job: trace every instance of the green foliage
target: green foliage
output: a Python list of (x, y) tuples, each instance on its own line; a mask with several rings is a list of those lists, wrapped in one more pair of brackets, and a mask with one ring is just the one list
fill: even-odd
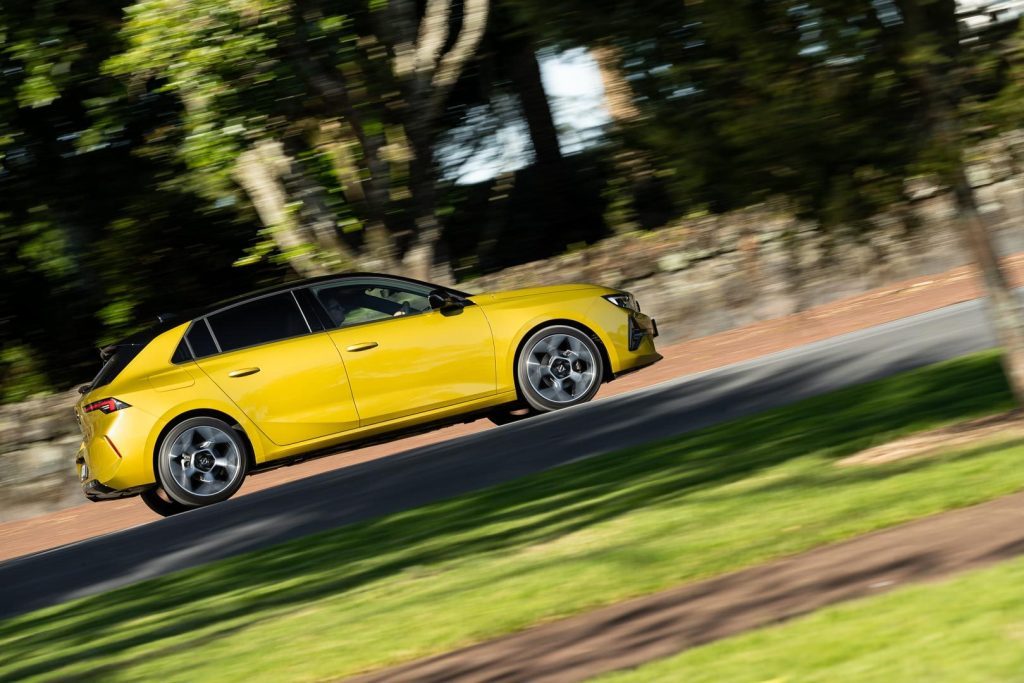
[(103, 62), (121, 48), (116, 38), (125, 2), (46, 0), (34, 3), (8, 3), (0, 7), (0, 72), (0, 244), (0, 348), (5, 349), (0, 365), (0, 400), (15, 400), (35, 391), (64, 388), (89, 379), (98, 368), (96, 349), (164, 314), (229, 294), (268, 277), (269, 269), (234, 274), (231, 265), (256, 230), (237, 212), (211, 208), (172, 180), (184, 175), (180, 162), (146, 153), (145, 141), (166, 140), (182, 112), (180, 100), (160, 94), (136, 97), (101, 69)]
[[(425, 215), (445, 221), (444, 244), (461, 276), (470, 276), (542, 257), (607, 234), (608, 221), (626, 228), (654, 228), (680, 215), (726, 211), (778, 194), (811, 219), (869, 230), (871, 215), (903, 200), (903, 178), (923, 174), (949, 175), (968, 143), (1023, 124), (1024, 35), (1010, 23), (958, 42), (953, 0), (739, 0), (735, 2), (652, 2), (496, 0), (484, 46), (436, 120), (419, 120), (430, 84), (395, 67), (402, 41), (412, 41), (423, 4), (405, 0), (41, 0), (0, 5), (0, 344), (31, 359), (33, 382), (59, 389), (84, 380), (95, 370), (95, 347), (146, 324), (152, 317), (285, 277), (305, 258), (325, 270), (347, 268), (370, 247), (366, 229), (382, 227), (397, 253), (416, 235)], [(563, 164), (538, 165), (492, 184), (466, 189), (434, 181), (464, 164), (470, 150), (493, 145), (507, 121), (522, 118), (514, 74), (531, 49), (572, 47), (613, 47), (641, 116), (613, 127), (604, 145)], [(284, 219), (271, 226), (238, 178), (239, 159), (265, 141), (280, 142), (286, 168), (275, 169)], [(964, 125), (939, 139), (936, 111)]]
[(622, 3), (566, 2), (555, 6), (535, 0), (506, 0), (521, 17), (552, 43), (614, 46), (620, 56), (619, 68), (634, 92), (642, 116), (621, 125), (619, 145), (645, 153), (662, 172), (678, 213), (707, 207), (716, 212), (741, 207), (773, 195), (786, 195), (801, 211), (827, 225), (857, 223), (903, 199), (903, 178), (933, 172), (945, 177), (961, 163), (960, 150), (974, 138), (952, 140), (936, 136), (936, 101), (965, 117), (965, 128), (978, 136), (991, 135), (994, 126), (1020, 126), (1020, 39), (1007, 40), (1006, 26), (982, 31), (961, 46), (953, 0), (843, 1), (830, 0), (645, 3), (643, 7)]
[(128, 79), (134, 89), (172, 94), (183, 102), (179, 145), (165, 152), (177, 155), (191, 172), (185, 176), (185, 187), (215, 202), (236, 192), (230, 177), (234, 164), (249, 135), (273, 135), (273, 128), (268, 129), (275, 102), (300, 96), (293, 76), (281, 74), (282, 65), (277, 57), (280, 33), (288, 31), (290, 2), (257, 0), (226, 3), (213, 0), (142, 0), (129, 7), (122, 33), (128, 49), (110, 59), (103, 68), (106, 73)]
[(33, 395), (48, 392), (50, 386), (47, 375), (40, 367), (38, 359), (27, 346), (9, 346), (0, 350), (0, 402), (11, 402), (23, 400)]

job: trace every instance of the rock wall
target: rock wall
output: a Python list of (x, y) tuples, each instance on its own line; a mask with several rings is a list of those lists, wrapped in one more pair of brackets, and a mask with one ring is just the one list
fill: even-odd
[(20, 517), (26, 517), (85, 502), (76, 477), (74, 464), (81, 438), (72, 407), (79, 394), (75, 391), (26, 400), (20, 403), (0, 406), (0, 522)]
[[(658, 231), (615, 236), (579, 252), (518, 266), (462, 284), (463, 288), (476, 292), (542, 284), (589, 282), (627, 289), (635, 294), (645, 311), (657, 317), (665, 342), (698, 337), (789, 314), (875, 289), (890, 283), (944, 271), (969, 263), (970, 257), (957, 232), (952, 196), (933, 183), (919, 179), (907, 182), (908, 202), (891, 213), (877, 216), (867, 225), (822, 230), (818, 224), (797, 219), (783, 203), (761, 205), (723, 215), (686, 220)], [(981, 212), (994, 231), (999, 249), (1004, 255), (1024, 250), (1024, 132), (1013, 132), (974, 151), (981, 160), (970, 167), (969, 174), (977, 190)]]
[[(889, 283), (945, 271), (970, 261), (956, 231), (954, 208), (949, 195), (933, 183), (917, 180), (908, 182), (909, 203), (893, 213), (876, 217), (871, 225), (822, 230), (817, 224), (796, 219), (784, 204), (765, 204), (725, 215), (691, 219), (654, 232), (616, 236), (581, 251), (520, 266), (462, 284), (462, 288), (477, 292), (541, 284), (589, 282), (630, 289), (658, 321), (663, 343), (708, 335), (762, 320), (775, 318), (881, 287)], [(84, 502), (72, 466), (80, 438), (71, 407), (77, 396), (72, 392), (0, 407), (0, 522)], [(1007, 134), (974, 150), (969, 176), (978, 191), (983, 215), (993, 227), (1004, 255), (1024, 250), (1024, 131)]]

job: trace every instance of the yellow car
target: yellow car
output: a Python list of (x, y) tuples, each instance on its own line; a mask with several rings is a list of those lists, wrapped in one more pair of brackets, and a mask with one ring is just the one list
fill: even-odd
[(589, 402), (604, 381), (661, 360), (653, 345), (658, 329), (629, 293), (591, 285), (563, 285), (475, 295), (404, 278), (373, 274), (348, 274), (295, 282), (217, 305), (186, 320), (168, 321), (101, 351), (104, 365), (75, 408), (85, 438), (76, 461), (86, 497), (99, 500), (139, 495), (154, 511), (165, 515), (225, 500), (238, 490), (246, 474), (338, 450), (339, 446), (486, 416), (501, 424), (513, 418), (515, 410), (536, 414)]

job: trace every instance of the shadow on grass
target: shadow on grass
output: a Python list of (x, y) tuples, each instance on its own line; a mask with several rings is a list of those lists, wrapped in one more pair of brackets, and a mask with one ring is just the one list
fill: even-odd
[[(219, 622), (240, 621), (228, 631), (251, 627), (266, 609), (300, 609), (309, 602), (347, 592), (416, 567), (426, 567), (466, 557), (547, 542), (640, 508), (663, 505), (702, 490), (752, 477), (762, 470), (811, 453), (826, 460), (840, 458), (889, 438), (944, 422), (1009, 408), (1009, 393), (995, 354), (984, 354), (926, 368), (643, 447), (605, 455), (437, 503), (293, 541), (202, 568), (143, 582), (100, 596), (19, 617), (0, 624), (0, 640), (6, 640), (0, 660), (9, 680), (48, 674), (81, 659), (110, 656), (153, 641), (172, 637), (187, 641), (192, 631)], [(928, 465), (925, 459), (883, 469), (868, 468), (834, 474), (833, 479), (887, 477)], [(824, 485), (826, 477), (781, 483), (798, 497), (801, 487)], [(115, 630), (124, 622), (166, 612), (164, 617), (139, 623), (127, 634)], [(49, 653), (45, 661), (27, 662), (40, 652)]]

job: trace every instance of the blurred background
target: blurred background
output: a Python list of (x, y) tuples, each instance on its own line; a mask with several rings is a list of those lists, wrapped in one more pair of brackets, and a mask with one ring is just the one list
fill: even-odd
[[(625, 674), (629, 680), (1017, 681), (1024, 666), (1024, 467), (1024, 315), (1014, 289), (1024, 278), (1024, 0), (0, 0), (0, 586), (0, 680), (333, 680), (385, 667), (531, 628), (605, 605), (729, 573), (919, 519), (924, 526), (894, 528), (789, 575), (808, 581), (725, 579), (748, 593), (713, 610), (673, 601), (676, 619), (636, 606), (586, 629), (591, 645), (540, 635), (508, 656), (520, 674), (471, 654), (467, 676), (528, 680), (561, 676), (544, 653), (580, 662), (628, 652), (632, 666), (669, 653), (646, 648), (660, 638), (678, 650), (845, 600), (994, 563), (993, 571), (917, 587), (721, 645)], [(662, 363), (609, 385), (595, 405), (495, 429), (485, 419), (268, 473), (228, 503), (160, 522), (137, 500), (86, 504), (72, 464), (82, 438), (70, 408), (99, 366), (98, 349), (171, 314), (286, 280), (355, 270), (391, 272), (475, 291), (586, 281), (630, 290), (658, 321)]]
[[(444, 0), (139, 0), (5, 1), (0, 18), (0, 401), (71, 388), (96, 371), (96, 349), (165, 314), (288, 278), (353, 269), (398, 272), (475, 289), (580, 278), (641, 289), (675, 338), (709, 333), (790, 312), (899, 279), (964, 263), (954, 220), (966, 200), (980, 210), (1007, 251), (1024, 247), (1006, 224), (1024, 213), (1019, 174), (1024, 153), (1021, 125), (1024, 67), (1019, 18), (1024, 2), (853, 0), (770, 1)], [(963, 174), (974, 193), (950, 194)]]

